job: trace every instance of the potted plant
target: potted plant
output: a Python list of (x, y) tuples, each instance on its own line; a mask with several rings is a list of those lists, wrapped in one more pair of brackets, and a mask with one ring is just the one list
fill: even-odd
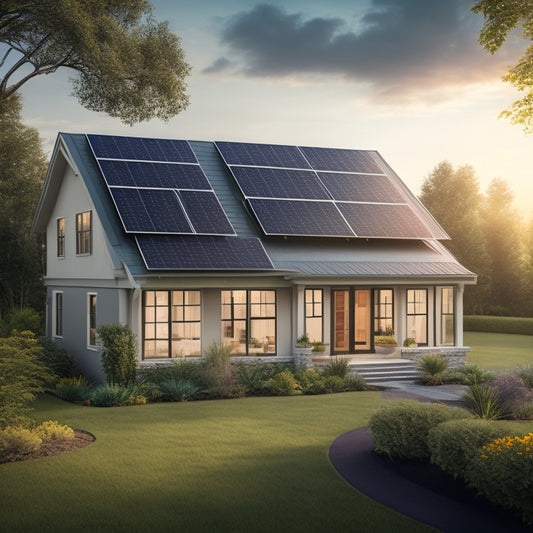
[(374, 337), (374, 345), (377, 353), (383, 355), (389, 355), (395, 352), (397, 348), (397, 342), (394, 336), (394, 332), (392, 330), (387, 332), (384, 334), (379, 334)]
[(310, 341), (307, 332), (299, 337), (296, 341), (294, 352), (294, 357), (296, 365), (302, 365), (308, 367), (312, 366), (312, 360), (311, 362), (312, 355), (313, 345)]

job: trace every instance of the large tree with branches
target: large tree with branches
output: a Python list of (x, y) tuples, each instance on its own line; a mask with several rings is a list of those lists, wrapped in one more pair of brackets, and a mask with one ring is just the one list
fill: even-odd
[(60, 69), (70, 69), (73, 74), (73, 94), (83, 106), (91, 110), (104, 112), (129, 124), (155, 118), (167, 120), (181, 111), (188, 105), (185, 80), (190, 68), (186, 62), (179, 38), (170, 31), (167, 22), (156, 22), (153, 17), (151, 3), (147, 0), (0, 0), (0, 100), (6, 100), (28, 82), (40, 75), (53, 73)]

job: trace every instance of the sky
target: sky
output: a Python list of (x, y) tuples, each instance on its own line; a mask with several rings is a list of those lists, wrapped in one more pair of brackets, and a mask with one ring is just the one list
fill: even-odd
[(473, 166), (483, 192), (493, 178), (504, 178), (514, 191), (516, 206), (528, 217), (533, 214), (533, 135), (526, 136), (520, 128), (497, 116), (521, 95), (500, 78), (515, 63), (529, 43), (514, 34), (495, 56), (483, 50), (477, 40), (484, 17), (470, 13), (471, 0), (272, 0), (266, 3), (252, 0), (152, 0), (157, 20), (168, 20), (171, 29), (179, 36), (193, 74), (188, 78), (189, 108), (166, 123), (156, 119), (130, 127), (100, 113), (84, 110), (70, 94), (69, 71), (61, 72), (28, 83), (22, 90), (25, 122), (39, 130), (46, 151), (50, 154), (58, 131), (163, 137), (196, 140), (220, 140), (377, 150), (416, 195), (425, 178), (438, 163), (447, 159), (455, 168), (466, 164)]

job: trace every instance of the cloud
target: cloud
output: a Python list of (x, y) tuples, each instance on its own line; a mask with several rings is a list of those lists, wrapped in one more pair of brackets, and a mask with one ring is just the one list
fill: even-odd
[(283, 9), (272, 5), (260, 4), (250, 10), (238, 13), (229, 19), (221, 30), (220, 43), (227, 48), (232, 59), (219, 58), (203, 72), (233, 71), (251, 77), (275, 78), (315, 76), (337, 76), (371, 85), (375, 94), (387, 98), (449, 86), (463, 85), (497, 79), (509, 63), (509, 56), (504, 51), (491, 57), (476, 41), (482, 21), (468, 10), (472, 3), (461, 0), (372, 0), (369, 10), (357, 20), (357, 30), (352, 29), (343, 18), (305, 18), (301, 13), (289, 13)]

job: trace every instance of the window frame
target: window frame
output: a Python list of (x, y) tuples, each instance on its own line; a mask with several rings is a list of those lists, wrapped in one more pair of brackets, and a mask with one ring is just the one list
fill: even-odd
[[(65, 245), (66, 223), (66, 217), (58, 217), (56, 221), (56, 246), (57, 258), (61, 259), (65, 258)], [(62, 222), (62, 228), (59, 227)]]
[[(97, 316), (97, 312), (98, 300), (96, 292), (88, 292), (87, 295), (87, 347), (90, 349), (96, 349), (96, 338)], [(93, 309), (93, 300), (94, 302), (94, 312)]]
[[(274, 320), (274, 352), (267, 351), (259, 355), (271, 357), (277, 356), (277, 346), (278, 342), (277, 329), (278, 305), (277, 290), (268, 288), (266, 289), (224, 289), (220, 291), (220, 309), (221, 311), (220, 320), (221, 342), (224, 343), (224, 324), (228, 322), (237, 321), (245, 321), (245, 337), (247, 340), (244, 344), (246, 347), (245, 353), (240, 352), (232, 353), (232, 356), (239, 357), (257, 357), (259, 354), (250, 353), (250, 344), (252, 325), (252, 321), (270, 320)], [(233, 319), (224, 319), (223, 306), (227, 306), (244, 305), (232, 303), (224, 304), (222, 296), (223, 292), (228, 292), (232, 293), (238, 291), (244, 291), (246, 296), (245, 307), (246, 307), (245, 318)], [(274, 293), (274, 303), (258, 304), (252, 301), (251, 294), (254, 292), (270, 292)], [(262, 317), (252, 316), (252, 305), (274, 305), (274, 315), (260, 316)], [(234, 316), (234, 310), (232, 310), (229, 315)]]
[[(92, 210), (81, 212), (76, 214), (76, 255), (90, 255), (92, 252), (92, 244), (93, 234), (92, 236), (93, 223)], [(83, 216), (87, 214), (89, 215), (88, 227), (85, 227), (83, 220)]]
[[(429, 293), (428, 288), (410, 288), (406, 290), (406, 316), (407, 336), (410, 337), (409, 324), (409, 317), (414, 317), (425, 316), (425, 342), (419, 343), (417, 339), (415, 338), (418, 346), (428, 346), (429, 324)], [(425, 312), (423, 313), (416, 312), (416, 305), (420, 303), (416, 300), (416, 296), (413, 301), (410, 301), (409, 296), (410, 292), (416, 293), (417, 292), (421, 292), (425, 293)], [(409, 314), (409, 307), (412, 303), (415, 307), (415, 312)]]
[[(455, 346), (456, 332), (455, 315), (456, 317), (456, 294), (454, 286), (440, 286), (440, 295), (439, 293), (440, 301), (440, 309), (439, 346)], [(444, 318), (450, 316), (452, 317), (452, 340), (451, 344), (444, 342)], [(444, 290), (451, 290), (452, 294), (452, 301), (451, 312), (444, 312), (445, 299), (444, 298)]]
[[(321, 318), (320, 335), (320, 339), (311, 339), (311, 342), (315, 340), (324, 343), (324, 288), (305, 288), (304, 293), (304, 330), (307, 334), (309, 333), (308, 322), (309, 318)], [(315, 299), (315, 292), (321, 292), (321, 298), (319, 303)], [(315, 306), (320, 304), (320, 314), (315, 314)], [(310, 314), (307, 313), (307, 305), (311, 305), (312, 313)], [(308, 301), (307, 296), (310, 291), (312, 295), (310, 302)]]
[(53, 291), (53, 321), (52, 325), (53, 331), (53, 336), (57, 338), (63, 338), (63, 328), (64, 324), (63, 321), (64, 315), (63, 311), (64, 307), (64, 295), (63, 291)]
[[(202, 291), (199, 289), (151, 289), (147, 290), (143, 290), (142, 301), (142, 360), (177, 359), (181, 357), (200, 357), (202, 354)], [(198, 354), (189, 354), (183, 355), (173, 354), (173, 335), (172, 328), (173, 324), (199, 324), (200, 334), (198, 339), (200, 343), (200, 349)], [(179, 307), (173, 304), (173, 295), (178, 292), (184, 293), (191, 292), (199, 293), (199, 304), (186, 304), (184, 303), (180, 306), (183, 310), (183, 316), (185, 319), (185, 309), (194, 307), (198, 307), (200, 316), (199, 320), (173, 320), (172, 311), (174, 307)], [(151, 341), (159, 341), (167, 343), (167, 356), (146, 357), (146, 342)], [(167, 293), (167, 301), (166, 305), (156, 305), (157, 302), (155, 294), (159, 292)], [(167, 312), (167, 321), (157, 321), (157, 307), (166, 308)], [(167, 337), (161, 337), (157, 336), (157, 324), (167, 324)], [(146, 337), (147, 324), (154, 324), (154, 337)], [(154, 321), (147, 322), (147, 309), (153, 307), (154, 309)], [(148, 306), (146, 302), (148, 293), (154, 293), (154, 306)], [(183, 302), (185, 302), (185, 298), (183, 293)]]
[[(395, 332), (394, 309), (394, 303), (395, 299), (394, 294), (394, 288), (378, 288), (374, 289), (373, 296), (374, 311), (373, 309), (374, 321), (373, 330), (374, 336), (379, 335), (385, 335), (385, 332), (378, 332), (377, 325), (378, 321), (383, 320), (390, 320), (392, 325), (391, 328), (393, 332)], [(390, 291), (392, 296), (391, 303), (381, 303), (380, 293), (383, 291)], [(389, 317), (386, 313), (383, 317), (380, 313), (383, 307), (387, 307), (390, 306), (391, 313)]]

